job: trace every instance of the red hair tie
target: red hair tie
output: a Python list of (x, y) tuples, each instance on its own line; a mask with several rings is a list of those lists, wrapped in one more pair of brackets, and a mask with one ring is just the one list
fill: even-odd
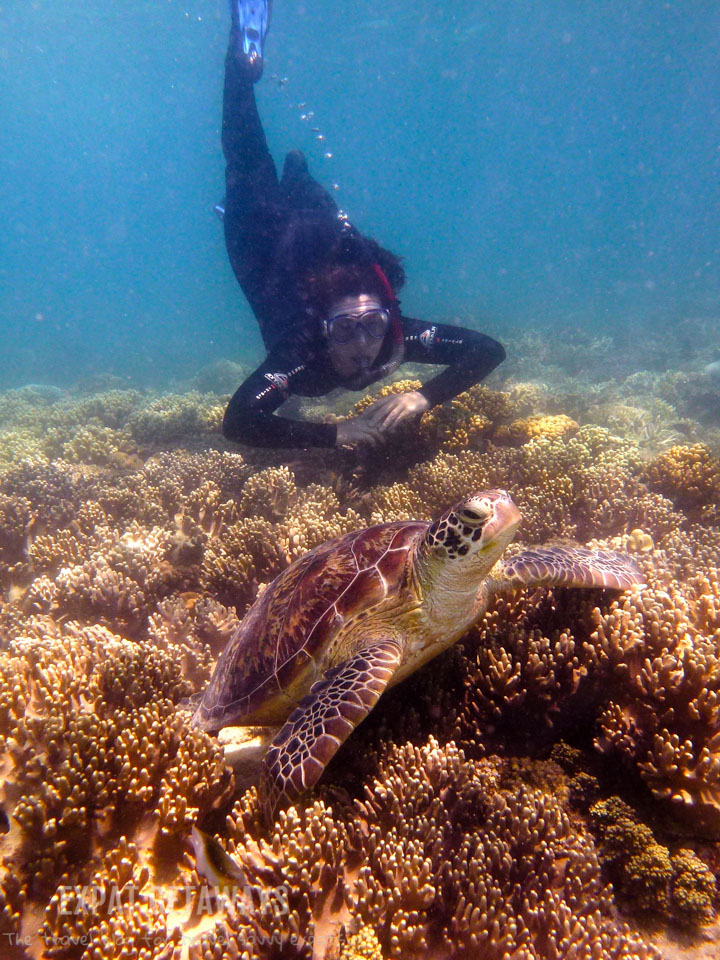
[(391, 285), (384, 271), (378, 263), (373, 263), (372, 266), (380, 282), (384, 289), (389, 305), (389, 310), (391, 322), (392, 338), (395, 344), (403, 343), (404, 339), (401, 319), (398, 302)]

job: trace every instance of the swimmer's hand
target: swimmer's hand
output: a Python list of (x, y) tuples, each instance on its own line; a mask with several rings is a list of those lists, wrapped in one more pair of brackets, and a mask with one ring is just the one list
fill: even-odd
[(421, 415), (429, 409), (430, 404), (426, 397), (417, 390), (398, 394), (390, 394), (375, 401), (365, 412), (364, 416), (368, 417), (370, 423), (383, 433), (391, 432), (406, 420)]
[(419, 416), (431, 407), (429, 402), (418, 390), (399, 394), (392, 394), (377, 400), (360, 415), (338, 423), (336, 445), (354, 447), (365, 444), (374, 447), (404, 421)]
[(381, 441), (381, 432), (369, 419), (366, 412), (360, 415), (337, 423), (337, 430), (336, 447), (352, 447), (365, 446), (374, 447)]

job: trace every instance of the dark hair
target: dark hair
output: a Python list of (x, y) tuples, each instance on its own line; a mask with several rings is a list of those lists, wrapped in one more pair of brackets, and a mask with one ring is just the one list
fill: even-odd
[(374, 239), (357, 237), (334, 250), (316, 269), (309, 273), (301, 284), (300, 296), (316, 319), (326, 315), (332, 303), (342, 297), (359, 295), (364, 293), (374, 295), (384, 304), (389, 307), (387, 292), (373, 265), (379, 265), (396, 295), (405, 281), (405, 274), (400, 258), (387, 249), (381, 247)]

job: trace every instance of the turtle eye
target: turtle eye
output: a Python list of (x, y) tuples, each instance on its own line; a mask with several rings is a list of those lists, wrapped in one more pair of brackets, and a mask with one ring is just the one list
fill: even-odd
[(469, 507), (465, 507), (458, 511), (460, 518), (463, 522), (469, 523), (475, 525), (483, 523), (490, 517), (491, 511), (487, 502), (483, 499), (477, 506)]

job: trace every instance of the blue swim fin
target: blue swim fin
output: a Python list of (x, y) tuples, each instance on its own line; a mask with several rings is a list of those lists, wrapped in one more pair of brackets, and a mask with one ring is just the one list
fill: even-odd
[(238, 53), (242, 44), (242, 52), (247, 58), (254, 70), (254, 80), (258, 80), (262, 72), (264, 53), (264, 44), (269, 24), (272, 6), (272, 0), (230, 0), (231, 13), (233, 30), (238, 39)]

